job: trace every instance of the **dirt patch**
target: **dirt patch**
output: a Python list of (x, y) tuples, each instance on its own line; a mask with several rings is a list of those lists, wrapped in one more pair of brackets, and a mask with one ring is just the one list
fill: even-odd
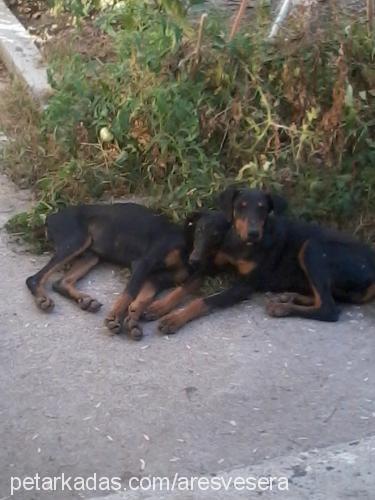
[(57, 51), (69, 51), (89, 57), (95, 57), (101, 60), (107, 60), (113, 56), (113, 52), (111, 38), (96, 27), (92, 19), (86, 19), (81, 21), (79, 27), (75, 27), (72, 16), (67, 13), (54, 14), (45, 1), (31, 0), (7, 0), (7, 5), (29, 32), (38, 48), (40, 49), (45, 59), (47, 59)]
[(71, 24), (69, 18), (66, 14), (61, 14), (58, 18), (54, 16), (48, 7), (47, 2), (34, 0), (8, 0), (6, 3), (11, 10), (35, 39), (35, 41), (39, 46), (42, 45), (58, 32), (69, 28)]

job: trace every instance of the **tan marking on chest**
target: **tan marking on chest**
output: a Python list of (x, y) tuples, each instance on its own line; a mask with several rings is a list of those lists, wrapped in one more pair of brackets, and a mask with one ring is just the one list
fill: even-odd
[(234, 260), (229, 256), (223, 252), (221, 252), (219, 251), (215, 256), (214, 261), (215, 265), (219, 267), (223, 266), (227, 264), (233, 264)]
[(256, 267), (257, 263), (253, 261), (243, 260), (238, 260), (236, 263), (237, 271), (238, 269), (239, 274), (244, 275), (250, 274)]
[(243, 259), (236, 259), (228, 255), (223, 252), (218, 252), (215, 257), (214, 262), (219, 267), (229, 264), (236, 268), (239, 274), (246, 275), (250, 273), (254, 270), (256, 266), (256, 262)]
[(165, 264), (167, 268), (180, 267), (182, 264), (181, 254), (179, 249), (175, 249), (175, 250), (170, 251), (167, 255), (165, 259)]
[(179, 284), (185, 281), (187, 278), (189, 274), (186, 268), (184, 267), (180, 267), (182, 268), (177, 269), (173, 276), (176, 284)]

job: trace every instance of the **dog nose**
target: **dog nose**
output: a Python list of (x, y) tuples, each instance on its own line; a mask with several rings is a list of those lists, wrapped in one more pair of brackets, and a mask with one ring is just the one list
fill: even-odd
[(248, 232), (248, 238), (251, 240), (257, 240), (259, 238), (260, 234), (258, 229), (251, 228)]
[(190, 257), (189, 259), (189, 263), (192, 265), (197, 265), (199, 263), (199, 259), (194, 257)]
[(200, 260), (198, 255), (197, 255), (193, 252), (189, 257), (189, 264), (193, 266), (197, 266), (199, 264)]

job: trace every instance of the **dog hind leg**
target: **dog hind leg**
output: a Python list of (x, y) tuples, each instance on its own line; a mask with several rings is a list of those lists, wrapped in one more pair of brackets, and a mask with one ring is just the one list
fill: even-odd
[(51, 298), (46, 294), (45, 285), (50, 275), (61, 268), (75, 258), (83, 253), (91, 244), (91, 237), (87, 235), (79, 234), (72, 236), (61, 244), (57, 245), (56, 251), (48, 263), (36, 274), (27, 278), (26, 284), (30, 291), (34, 296), (37, 304), (39, 308), (47, 312), (53, 309), (54, 303)]
[(77, 303), (81, 309), (91, 312), (97, 312), (100, 308), (102, 304), (90, 296), (79, 291), (76, 287), (76, 282), (85, 276), (92, 268), (96, 266), (99, 261), (99, 257), (91, 252), (88, 252), (74, 262), (70, 270), (59, 280), (53, 283), (53, 289), (60, 294), (77, 302)]
[(281, 302), (269, 302), (266, 307), (267, 311), (270, 315), (275, 317), (294, 316), (324, 321), (338, 321), (339, 311), (332, 296), (330, 280), (330, 271), (324, 257), (324, 252), (319, 243), (309, 240), (303, 244), (298, 256), (299, 263), (306, 275), (312, 291), (314, 300), (311, 305), (302, 305), (291, 302), (287, 303)]

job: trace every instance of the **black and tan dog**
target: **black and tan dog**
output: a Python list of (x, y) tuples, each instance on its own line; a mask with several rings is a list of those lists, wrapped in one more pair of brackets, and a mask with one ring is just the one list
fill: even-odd
[[(196, 212), (188, 216), (183, 226), (172, 223), (166, 217), (140, 205), (129, 203), (109, 205), (85, 205), (66, 208), (48, 217), (46, 222), (47, 236), (55, 248), (55, 253), (48, 264), (35, 275), (28, 278), (25, 283), (35, 297), (37, 305), (44, 311), (50, 311), (54, 306), (52, 299), (46, 294), (45, 285), (50, 275), (67, 264), (72, 263), (71, 268), (65, 276), (53, 284), (53, 289), (62, 295), (75, 301), (81, 309), (95, 313), (102, 306), (97, 300), (77, 289), (76, 282), (82, 278), (100, 262), (112, 262), (132, 269), (132, 275), (125, 289), (113, 306), (105, 321), (106, 325), (112, 333), (119, 333), (125, 319), (128, 331), (133, 338), (138, 339), (142, 338), (142, 330), (139, 325), (139, 320), (145, 310), (152, 303), (147, 312), (148, 319), (155, 319), (169, 312), (200, 285), (204, 275), (218, 272), (213, 262), (220, 243), (231, 224), (217, 211), (206, 211)], [(160, 291), (179, 285), (174, 291), (161, 299), (151, 302)], [(205, 237), (198, 239), (198, 235)]]
[(226, 218), (221, 211), (198, 211), (188, 216), (185, 222), (185, 235), (186, 247), (189, 257), (189, 268), (191, 271), (187, 279), (176, 288), (161, 298), (154, 301), (146, 310), (143, 316), (147, 321), (158, 319), (170, 312), (184, 300), (188, 295), (197, 290), (206, 276), (213, 276), (222, 271), (227, 269), (226, 263), (222, 262), (218, 256), (225, 237), (231, 226), (230, 222)]
[(55, 252), (50, 261), (35, 275), (27, 278), (26, 283), (40, 309), (48, 312), (54, 307), (54, 303), (45, 290), (45, 285), (50, 275), (69, 263), (73, 264), (65, 276), (53, 284), (54, 290), (76, 302), (81, 309), (95, 313), (101, 306), (99, 302), (76, 288), (76, 282), (84, 276), (101, 261), (112, 262), (132, 269), (132, 275), (125, 289), (113, 306), (105, 321), (106, 326), (115, 334), (121, 330), (126, 315), (130, 314), (130, 334), (136, 339), (141, 338), (142, 332), (136, 323), (143, 311), (161, 289), (173, 286), (184, 281), (191, 272), (188, 262), (189, 251), (186, 246), (186, 239), (183, 227), (170, 222), (168, 218), (140, 205), (131, 203), (121, 203), (110, 205), (86, 205), (69, 207), (49, 216), (46, 222), (48, 239), (54, 244)]
[(173, 333), (186, 323), (216, 308), (227, 307), (249, 297), (255, 291), (284, 293), (279, 298), (268, 303), (267, 310), (270, 315), (277, 317), (296, 316), (324, 321), (336, 321), (340, 313), (335, 301), (362, 304), (375, 298), (375, 254), (369, 247), (337, 231), (281, 216), (286, 204), (280, 197), (267, 194), (258, 190), (241, 189), (230, 187), (220, 195), (220, 205), (226, 218), (231, 224), (231, 230), (226, 233), (215, 259), (217, 265), (229, 264), (236, 268), (239, 279), (230, 288), (204, 298), (195, 299), (186, 306), (163, 317), (158, 328), (164, 333)]

